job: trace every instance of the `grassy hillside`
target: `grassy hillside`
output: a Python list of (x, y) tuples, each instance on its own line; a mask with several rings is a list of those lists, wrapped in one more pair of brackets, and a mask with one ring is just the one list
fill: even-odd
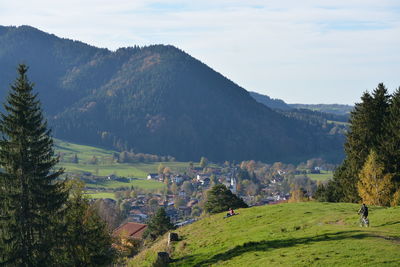
[[(355, 204), (317, 203), (308, 203), (296, 203), (266, 206), (238, 210), (239, 215), (227, 219), (223, 219), (224, 214), (218, 214), (203, 219), (193, 224), (176, 230), (183, 240), (174, 244), (170, 251), (174, 261), (170, 266), (400, 266), (400, 207), (388, 208), (370, 207), (371, 228), (359, 228), (357, 211), (360, 206)], [(131, 261), (129, 266), (150, 266), (155, 257), (157, 251), (166, 251), (166, 242), (163, 238), (151, 248), (144, 251)]]

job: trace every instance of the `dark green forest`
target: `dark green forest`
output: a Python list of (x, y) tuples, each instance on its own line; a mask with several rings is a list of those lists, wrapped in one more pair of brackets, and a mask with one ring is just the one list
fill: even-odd
[(383, 206), (397, 206), (400, 201), (400, 169), (399, 165), (400, 159), (400, 87), (393, 94), (389, 94), (388, 90), (382, 82), (371, 92), (365, 92), (362, 96), (360, 102), (356, 104), (350, 116), (350, 125), (344, 148), (346, 157), (342, 163), (335, 172), (333, 179), (326, 185), (321, 185), (318, 190), (316, 197), (323, 201), (346, 202), (357, 202), (362, 201), (367, 204)]
[[(333, 132), (327, 127), (310, 119), (306, 119), (279, 113), (255, 101), (246, 90), (174, 46), (157, 45), (153, 46), (122, 48), (115, 51), (93, 47), (80, 42), (59, 38), (28, 26), (20, 27), (0, 27), (0, 84), (7, 85), (13, 80), (14, 75), (13, 70), (18, 63), (25, 63), (30, 65), (32, 78), (36, 83), (43, 105), (43, 109), (55, 136), (70, 141), (141, 153), (173, 156), (178, 160), (197, 160), (203, 155), (213, 161), (254, 159), (266, 162), (278, 161), (297, 162), (316, 157), (322, 157), (330, 161), (339, 162), (342, 158), (342, 148), (344, 137), (340, 132)], [(4, 99), (5, 91), (3, 86), (0, 97)]]

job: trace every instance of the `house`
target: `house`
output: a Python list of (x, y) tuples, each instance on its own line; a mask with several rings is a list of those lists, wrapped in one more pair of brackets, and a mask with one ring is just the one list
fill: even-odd
[(134, 209), (136, 210), (131, 210), (129, 213), (130, 216), (129, 217), (135, 222), (145, 222), (148, 218), (149, 217), (140, 210)]
[(179, 212), (181, 215), (181, 216), (185, 217), (190, 216), (191, 212), (192, 209), (190, 207), (184, 206), (182, 206), (178, 208)]
[(208, 179), (211, 177), (209, 175), (199, 174), (198, 174), (196, 178), (198, 182), (201, 182), (202, 184), (202, 181), (206, 180), (204, 179)]
[(286, 171), (282, 170), (277, 170), (278, 175), (285, 175), (286, 173)]
[(148, 228), (146, 224), (137, 223), (133, 222), (127, 222), (114, 230), (113, 232), (113, 236), (118, 236), (124, 238), (142, 239), (144, 231)]
[(187, 203), (187, 207), (190, 207), (191, 208), (198, 203), (198, 200), (197, 199), (193, 199), (191, 200)]
[(210, 178), (205, 178), (205, 179), (200, 181), (201, 185), (205, 187), (209, 186), (210, 182)]
[(114, 180), (118, 177), (114, 174), (110, 174), (107, 178), (107, 180)]
[(181, 175), (177, 175), (172, 177), (172, 182), (176, 183), (178, 185), (180, 184), (184, 181), (184, 177)]
[(159, 177), (158, 173), (149, 173), (147, 177), (148, 180), (153, 180), (151, 179), (157, 180)]

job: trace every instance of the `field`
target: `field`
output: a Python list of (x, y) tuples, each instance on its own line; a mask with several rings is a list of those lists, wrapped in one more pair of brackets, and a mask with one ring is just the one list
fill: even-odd
[[(331, 171), (321, 171), (321, 173), (319, 174), (312, 174), (308, 173), (307, 176), (311, 179), (317, 181), (326, 181), (333, 178), (333, 172)], [(303, 175), (296, 175), (296, 177), (305, 176)]]
[[(73, 173), (78, 174), (89, 173), (98, 176), (105, 176), (114, 175), (122, 177), (136, 178), (127, 183), (115, 181), (109, 181), (101, 183), (91, 184), (87, 184), (87, 187), (92, 188), (98, 188), (115, 189), (123, 187), (139, 187), (145, 189), (160, 189), (165, 187), (165, 184), (159, 182), (146, 180), (148, 173), (157, 173), (160, 162), (144, 163), (120, 163), (116, 162), (113, 155), (119, 153), (115, 151), (84, 145), (76, 144), (55, 139), (55, 152), (60, 155), (61, 161), (58, 166), (65, 168), (66, 173)], [(162, 162), (163, 165), (170, 168), (174, 172), (183, 172), (188, 168), (189, 164), (188, 162)], [(78, 158), (78, 163), (72, 163), (72, 159), (76, 154)], [(94, 156), (97, 160), (97, 164), (90, 164)]]
[(224, 213), (206, 217), (192, 224), (176, 230), (182, 240), (173, 243), (172, 248), (166, 248), (166, 237), (162, 238), (152, 247), (142, 252), (131, 261), (128, 266), (151, 266), (155, 259), (156, 251), (169, 251), (173, 261), (169, 266), (400, 266), (400, 207), (390, 208), (370, 207), (370, 214), (371, 228), (362, 228), (358, 225), (357, 204), (308, 202), (306, 203), (294, 203), (256, 207), (237, 210), (241, 214), (227, 219), (223, 219)]
[(108, 189), (114, 189), (123, 188), (138, 187), (144, 189), (152, 190), (165, 188), (166, 186), (164, 183), (152, 180), (140, 179), (136, 179), (138, 180), (132, 180), (129, 182), (110, 181), (95, 183), (97, 184), (88, 183), (86, 184), (87, 188), (92, 189), (97, 189), (101, 188)]
[(313, 180), (318, 181), (325, 181), (333, 178), (333, 172), (331, 171), (321, 171), (321, 173), (319, 174), (307, 174), (308, 177)]
[(114, 193), (110, 192), (105, 192), (103, 193), (89, 193), (85, 194), (88, 198), (95, 199), (103, 199), (107, 198), (116, 200), (115, 195)]

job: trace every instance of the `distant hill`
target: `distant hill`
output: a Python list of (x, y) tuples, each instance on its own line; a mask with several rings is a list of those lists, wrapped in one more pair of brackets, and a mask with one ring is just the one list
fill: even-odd
[[(249, 94), (258, 102), (289, 118), (294, 118), (316, 126), (324, 128), (327, 131), (332, 134), (340, 134), (344, 135), (346, 132), (348, 127), (349, 113), (345, 113), (352, 106), (332, 104), (334, 105), (324, 104), (312, 105), (290, 104), (286, 104), (283, 100), (277, 99), (273, 99), (268, 96), (253, 92)], [(336, 107), (336, 112), (328, 112)]]
[[(339, 134), (321, 126), (281, 114), (255, 101), (247, 91), (184, 52), (172, 46), (157, 45), (145, 47), (121, 48), (114, 52), (106, 49), (101, 49), (76, 41), (60, 38), (28, 26), (19, 27), (0, 27), (0, 85), (4, 88), (14, 80), (16, 64), (23, 62), (30, 66), (29, 76), (35, 83), (50, 123), (56, 137), (74, 142), (123, 150), (161, 155), (171, 155), (182, 161), (197, 160), (203, 155), (214, 161), (254, 159), (269, 162), (277, 161), (294, 162), (303, 161), (312, 157), (323, 157), (329, 160), (338, 161), (342, 159), (343, 135)], [(0, 96), (3, 100), (7, 90), (1, 90)]]
[(153, 266), (158, 251), (168, 251), (173, 260), (169, 266), (309, 266), (397, 266), (400, 261), (400, 230), (399, 225), (400, 217), (399, 208), (370, 207), (370, 228), (362, 228), (358, 226), (359, 217), (356, 212), (359, 208), (359, 204), (306, 202), (275, 205), (270, 205), (238, 210), (239, 215), (224, 219), (225, 212), (205, 217), (194, 223), (175, 230), (180, 237), (179, 241), (173, 242), (171, 247), (167, 247), (166, 236), (128, 262), (128, 266), (135, 267)]
[(271, 109), (275, 109), (288, 110), (293, 109), (290, 105), (286, 104), (283, 100), (279, 99), (274, 99), (269, 97), (269, 96), (261, 94), (254, 92), (249, 92), (250, 96), (252, 96), (256, 101), (265, 105), (271, 108)]
[(349, 115), (352, 110), (355, 107), (350, 105), (336, 104), (289, 104), (290, 107), (298, 109), (307, 109), (315, 111), (318, 111), (326, 113), (330, 113), (338, 115)]
[(258, 102), (263, 104), (273, 109), (289, 110), (296, 109), (304, 109), (309, 110), (326, 113), (329, 113), (337, 115), (344, 115), (348, 116), (354, 107), (350, 105), (336, 104), (288, 104), (280, 99), (274, 99), (266, 95), (261, 94), (254, 92), (249, 92), (252, 97)]

